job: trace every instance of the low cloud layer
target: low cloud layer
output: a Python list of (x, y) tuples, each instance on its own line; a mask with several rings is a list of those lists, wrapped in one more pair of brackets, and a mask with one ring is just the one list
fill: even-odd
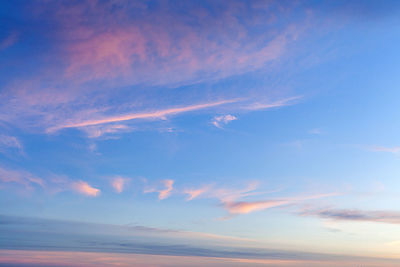
[[(327, 264), (338, 261), (358, 261), (367, 262), (375, 259), (373, 258), (347, 256), (272, 249), (257, 247), (253, 241), (236, 238), (189, 232), (151, 228), (140, 226), (127, 226), (85, 223), (68, 221), (6, 216), (0, 216), (1, 221), (0, 228), (0, 253), (6, 250), (37, 250), (39, 243), (41, 249), (48, 251), (62, 251), (114, 253), (127, 253), (133, 256), (137, 254), (177, 256), (181, 257), (188, 256), (240, 259), (248, 263), (257, 260), (261, 262), (271, 260), (273, 265), (280, 261), (286, 261), (303, 264), (306, 260), (309, 265), (293, 265), (297, 266), (307, 266), (323, 262)], [(197, 244), (196, 246), (186, 244)]]

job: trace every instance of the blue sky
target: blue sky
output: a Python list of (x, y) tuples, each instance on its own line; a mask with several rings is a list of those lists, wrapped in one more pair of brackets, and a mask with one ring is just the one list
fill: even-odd
[[(398, 44), (400, 40), (399, 4), (395, 1), (135, 1), (14, 1), (0, 3), (0, 152), (0, 212), (1, 216), (0, 263), (25, 266), (78, 264), (111, 266), (117, 263), (131, 267), (133, 258), (138, 266), (176, 266), (180, 264), (195, 266), (331, 266), (340, 261), (340, 266), (394, 266), (400, 244), (399, 175), (399, 61)], [(68, 231), (87, 246), (81, 246), (59, 236)], [(132, 258), (122, 255), (125, 241), (136, 248), (127, 252)], [(43, 243), (41, 262), (31, 255)], [(99, 254), (113, 261), (98, 262)], [(204, 251), (202, 256), (192, 251)], [(9, 242), (18, 239), (21, 243)]]

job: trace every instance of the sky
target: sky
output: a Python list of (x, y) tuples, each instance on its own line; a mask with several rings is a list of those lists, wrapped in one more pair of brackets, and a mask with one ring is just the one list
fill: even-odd
[(400, 2), (388, 0), (266, 1), (178, 0), (150, 1), (33, 1), (0, 1), (0, 266), (32, 267), (37, 266), (242, 266), (323, 267), (331, 266), (395, 267), (400, 261), (400, 139), (400, 72)]

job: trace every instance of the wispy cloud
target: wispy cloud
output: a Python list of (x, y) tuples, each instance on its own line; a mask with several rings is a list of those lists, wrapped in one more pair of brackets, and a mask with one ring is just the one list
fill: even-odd
[(309, 200), (322, 198), (327, 197), (336, 196), (336, 193), (329, 193), (327, 194), (320, 194), (310, 195), (298, 197), (290, 197), (278, 199), (274, 199), (258, 201), (228, 201), (224, 203), (224, 208), (231, 214), (245, 214), (257, 211), (259, 211), (275, 207), (292, 204), (297, 204)]
[(0, 182), (5, 183), (15, 183), (21, 185), (26, 189), (33, 189), (34, 185), (42, 187), (45, 187), (45, 182), (43, 179), (36, 176), (28, 172), (20, 170), (15, 170), (7, 169), (0, 167)]
[(161, 200), (168, 198), (171, 194), (173, 189), (174, 180), (168, 179), (161, 181), (161, 183), (163, 187), (162, 189), (154, 187), (155, 188), (146, 188), (144, 191), (144, 193), (148, 193), (157, 192), (159, 193), (158, 198)]
[(83, 132), (84, 130), (87, 134), (89, 138), (97, 138), (105, 135), (114, 134), (118, 133), (131, 131), (131, 127), (126, 126), (128, 125), (118, 124), (112, 124), (110, 125), (95, 125), (91, 126), (83, 127)]
[(256, 101), (245, 107), (245, 109), (252, 110), (261, 110), (275, 108), (285, 106), (292, 105), (296, 103), (295, 101), (300, 99), (303, 97), (301, 96), (295, 96), (287, 98), (286, 98), (275, 101), (271, 101), (259, 102)]
[(313, 128), (315, 129), (312, 129), (308, 132), (309, 134), (318, 135), (322, 134), (324, 132), (322, 130), (318, 128)]
[(386, 152), (396, 154), (400, 153), (400, 146), (390, 147), (377, 146), (374, 146), (370, 147), (371, 152), (372, 151), (379, 152)]
[(182, 193), (188, 195), (187, 200), (191, 200), (202, 197), (207, 198), (215, 198), (223, 202), (227, 202), (232, 201), (246, 197), (263, 194), (267, 192), (262, 192), (254, 191), (258, 188), (259, 184), (258, 182), (251, 182), (246, 186), (242, 188), (237, 188), (216, 186), (215, 184), (211, 184), (205, 185), (199, 188), (184, 189)]
[(183, 193), (189, 196), (187, 198), (186, 200), (189, 201), (199, 197), (202, 195), (203, 195), (208, 192), (211, 188), (211, 185), (208, 185), (203, 187), (195, 189), (187, 189), (183, 190)]
[(290, 203), (290, 201), (286, 200), (269, 200), (265, 201), (261, 201), (247, 202), (243, 201), (237, 202), (228, 202), (224, 203), (224, 206), (227, 211), (231, 214), (245, 214), (257, 211), (268, 209), (274, 207), (285, 205)]
[(18, 188), (29, 190), (33, 190), (38, 187), (48, 193), (52, 194), (65, 191), (74, 191), (85, 195), (94, 197), (100, 195), (100, 189), (95, 188), (89, 185), (87, 182), (79, 180), (80, 181), (74, 181), (65, 176), (61, 175), (50, 174), (44, 177), (39, 177), (27, 171), (23, 170), (5, 169), (7, 168), (0, 167), (0, 184), (11, 184), (18, 185)]
[[(303, 16), (294, 16), (291, 22), (277, 20), (276, 15), (294, 11), (295, 4), (250, 5), (239, 1), (221, 5), (210, 2), (206, 8), (189, 2), (182, 3), (182, 9), (153, 8), (149, 3), (125, 3), (117, 8), (111, 2), (93, 1), (83, 1), (72, 5), (61, 2), (34, 5), (35, 11), (24, 17), (24, 22), (28, 25), (37, 19), (37, 14), (48, 14), (42, 18), (46, 25), (53, 25), (55, 29), (44, 36), (40, 27), (34, 29), (32, 34), (44, 39), (52, 49), (41, 49), (40, 58), (47, 58), (35, 65), (35, 69), (30, 72), (30, 62), (20, 67), (27, 75), (6, 77), (4, 89), (0, 97), (0, 119), (30, 130), (53, 132), (66, 128), (80, 128), (92, 138), (133, 130), (120, 123), (138, 119), (161, 119), (176, 114), (232, 103), (243, 96), (252, 95), (252, 100), (246, 101), (229, 109), (219, 108), (214, 114), (232, 113), (242, 110), (257, 110), (288, 104), (281, 101), (270, 103), (259, 99), (269, 99), (269, 90), (254, 90), (250, 95), (246, 90), (226, 88), (221, 90), (197, 90), (198, 83), (217, 82), (228, 77), (261, 69), (268, 71), (268, 64), (278, 60), (290, 53), (289, 46), (297, 41), (307, 27)], [(255, 34), (254, 27), (261, 28), (264, 34)], [(181, 86), (188, 86), (177, 93), (170, 93)], [(229, 121), (227, 117), (218, 122), (220, 126)], [(276, 96), (280, 89), (270, 93)], [(116, 126), (103, 126), (114, 122)], [(165, 92), (169, 92), (167, 101)], [(30, 44), (34, 49), (36, 44)]]
[(232, 103), (239, 101), (239, 99), (231, 99), (229, 100), (225, 100), (207, 103), (201, 104), (191, 105), (183, 107), (172, 108), (155, 111), (151, 112), (139, 113), (135, 113), (124, 115), (105, 117), (100, 119), (90, 120), (86, 120), (79, 122), (52, 127), (47, 130), (49, 132), (53, 132), (65, 128), (77, 128), (103, 124), (119, 122), (132, 120), (139, 119), (165, 119), (169, 115), (173, 115), (181, 113), (189, 112), (208, 108), (222, 105)]
[(314, 216), (319, 217), (324, 219), (328, 219), (338, 221), (347, 221), (370, 222), (374, 222), (396, 224), (400, 224), (400, 211), (370, 211), (354, 209), (338, 209), (327, 208), (323, 209), (307, 209), (299, 213), (304, 216)]
[(237, 120), (237, 117), (236, 117), (232, 115), (228, 114), (228, 115), (217, 116), (213, 118), (212, 123), (212, 124), (218, 128), (222, 128), (222, 126), (227, 124), (232, 121)]
[(124, 189), (126, 185), (130, 180), (129, 178), (120, 177), (116, 177), (111, 180), (111, 184), (114, 189), (117, 193), (121, 193)]
[[(54, 18), (63, 30), (64, 35), (74, 40), (67, 47), (65, 52), (68, 56), (66, 76), (81, 79), (99, 80), (118, 78), (136, 83), (164, 84), (170, 82), (175, 83), (219, 78), (242, 73), (261, 68), (267, 63), (280, 58), (286, 51), (289, 44), (296, 41), (302, 30), (300, 24), (280, 24), (271, 19), (271, 13), (283, 12), (277, 4), (261, 8), (236, 2), (228, 5), (215, 5), (210, 2), (207, 9), (183, 3), (186, 9), (185, 14), (171, 10), (167, 14), (164, 9), (140, 8), (132, 4), (127, 4), (124, 9), (109, 11), (112, 7), (107, 3), (88, 4), (82, 3), (72, 7), (60, 4), (52, 6), (59, 10)], [(255, 35), (250, 31), (255, 22), (253, 16), (261, 9), (265, 9), (264, 19), (258, 22), (265, 26), (274, 25), (281, 30), (264, 35)], [(144, 19), (130, 19), (128, 12), (137, 14)], [(92, 18), (101, 15), (102, 20), (89, 19), (82, 22), (82, 16)], [(197, 21), (196, 25), (187, 22), (189, 18)], [(293, 5), (285, 5), (285, 11), (290, 10)], [(165, 24), (174, 25), (173, 29), (165, 28)], [(157, 17), (156, 21), (145, 19), (146, 17)], [(70, 20), (64, 18), (73, 16)], [(244, 39), (245, 35), (252, 37)]]
[[(218, 199), (225, 210), (227, 210), (230, 215), (246, 214), (271, 208), (291, 204), (297, 204), (309, 200), (339, 195), (337, 193), (313, 194), (304, 196), (276, 198), (265, 199), (264, 195), (274, 193), (281, 190), (277, 189), (268, 191), (262, 191), (258, 190), (259, 186), (258, 182), (253, 182), (243, 188), (233, 188), (217, 187), (212, 184), (196, 188), (182, 190), (184, 194), (188, 195), (187, 200), (193, 200), (200, 197), (207, 198), (213, 198)], [(250, 197), (257, 197), (262, 199), (260, 200), (252, 201), (246, 200), (242, 200)], [(230, 218), (229, 216), (224, 219)]]
[(95, 197), (99, 195), (101, 191), (98, 189), (93, 187), (86, 182), (84, 181), (76, 181), (71, 184), (71, 188), (75, 191), (81, 194), (92, 197)]
[(21, 142), (17, 137), (8, 135), (0, 134), (0, 151), (5, 149), (12, 148), (16, 149), (20, 152), (23, 153), (23, 146)]
[(18, 33), (14, 32), (11, 32), (6, 38), (2, 40), (0, 40), (0, 51), (5, 49), (15, 44), (18, 40)]

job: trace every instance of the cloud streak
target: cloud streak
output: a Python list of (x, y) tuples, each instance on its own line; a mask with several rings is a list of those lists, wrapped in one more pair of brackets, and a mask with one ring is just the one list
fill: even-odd
[[(250, 266), (251, 261), (265, 265), (268, 261), (273, 266), (279, 263), (302, 267), (307, 266), (343, 266), (339, 261), (350, 261), (367, 262), (375, 259), (365, 257), (334, 255), (267, 248), (262, 244), (249, 240), (202, 233), (196, 233), (144, 227), (88, 223), (59, 220), (5, 216), (0, 216), (1, 221), (0, 228), (0, 233), (3, 238), (0, 241), (0, 264), (6, 259), (19, 259), (12, 250), (24, 251), (28, 254), (32, 252), (29, 257), (25, 258), (27, 263), (32, 262), (32, 254), (37, 254), (38, 245), (47, 253), (58, 251), (71, 251), (67, 253), (90, 252), (98, 252), (97, 256), (102, 255), (101, 253), (112, 253), (119, 258), (116, 262), (121, 264), (121, 258), (117, 253), (122, 253), (131, 259), (144, 254), (146, 259), (152, 259), (158, 255), (171, 256), (176, 256), (169, 266), (175, 266), (187, 257), (196, 257), (197, 263), (210, 257), (221, 260), (230, 259), (225, 266), (234, 266), (235, 261), (243, 261), (243, 266)], [(97, 257), (96, 264), (103, 266), (112, 265), (107, 257)], [(8, 249), (11, 257), (3, 257)], [(65, 264), (71, 266), (67, 260), (61, 257)], [(133, 266), (131, 262), (125, 266)], [(147, 262), (147, 266), (155, 262)], [(75, 259), (71, 254), (69, 259)], [(161, 261), (157, 266), (163, 266)], [(181, 266), (188, 266), (187, 262)], [(81, 259), (78, 265), (82, 265)], [(40, 260), (38, 264), (44, 264)], [(217, 266), (213, 264), (209, 266)]]
[(294, 197), (278, 199), (265, 200), (261, 201), (228, 201), (224, 203), (224, 207), (229, 213), (233, 215), (242, 214), (247, 214), (252, 212), (264, 210), (285, 205), (290, 205), (297, 204), (304, 201), (322, 198), (329, 197), (338, 195), (335, 193), (330, 193), (326, 194), (320, 194), (298, 197)]
[(45, 187), (46, 185), (44, 180), (28, 172), (20, 170), (13, 170), (0, 167), (0, 182), (5, 183), (12, 183), (22, 185), (24, 188), (32, 190), (35, 186)]
[(238, 99), (232, 99), (230, 100), (224, 100), (220, 101), (201, 104), (193, 105), (182, 107), (172, 108), (150, 112), (140, 113), (135, 113), (124, 115), (115, 116), (107, 117), (99, 119), (91, 120), (68, 124), (58, 126), (47, 129), (47, 132), (54, 132), (61, 129), (66, 128), (78, 128), (96, 125), (106, 124), (111, 123), (141, 119), (165, 119), (167, 116), (172, 115), (199, 110), (222, 105), (232, 103), (239, 101)]
[[(36, 56), (41, 59), (32, 61), (12, 57), (8, 62), (27, 62), (19, 66), (27, 75), (6, 76), (4, 89), (0, 97), (0, 119), (25, 129), (51, 133), (67, 128), (78, 128), (86, 132), (90, 138), (130, 131), (130, 127), (120, 123), (142, 119), (164, 119), (169, 116), (236, 102), (228, 111), (255, 110), (286, 104), (282, 102), (267, 104), (259, 99), (269, 99), (269, 95), (281, 95), (280, 90), (238, 89), (232, 88), (199, 90), (197, 85), (216, 83), (225, 78), (262, 69), (268, 72), (270, 63), (280, 60), (288, 54), (288, 47), (297, 42), (307, 26), (304, 17), (294, 16), (291, 22), (277, 20), (276, 14), (285, 14), (294, 10), (296, 5), (273, 2), (268, 5), (247, 4), (241, 1), (219, 4), (210, 1), (205, 5), (189, 2), (182, 2), (180, 8), (169, 8), (161, 2), (149, 3), (125, 3), (121, 5), (112, 2), (94, 1), (82, 1), (72, 4), (58, 2), (17, 7), (28, 11), (22, 19), (26, 25), (35, 25), (39, 14), (47, 14), (40, 17), (44, 25), (54, 25), (44, 34), (42, 29), (33, 27), (31, 32), (50, 49), (41, 49), (21, 38), (21, 44), (41, 53)], [(214, 123), (221, 126), (231, 120), (225, 116), (219, 123), (217, 117)], [(245, 95), (253, 98), (236, 104)], [(229, 99), (207, 103), (211, 99)], [(29, 68), (35, 62), (35, 70)], [(7, 39), (16, 39), (11, 34)], [(186, 90), (179, 90), (183, 85)], [(220, 109), (218, 113), (227, 111)]]
[(290, 105), (294, 104), (296, 100), (298, 100), (302, 98), (302, 96), (292, 96), (294, 97), (290, 97), (282, 99), (275, 101), (259, 102), (255, 101), (254, 103), (250, 103), (252, 104), (246, 106), (245, 109), (250, 110), (254, 110), (252, 111), (259, 110), (263, 110), (268, 109), (281, 107)]
[(21, 170), (5, 169), (7, 168), (0, 167), (0, 185), (4, 186), (7, 185), (16, 185), (18, 189), (23, 189), (27, 190), (32, 191), (38, 188), (42, 189), (51, 194), (57, 193), (65, 191), (73, 191), (87, 196), (94, 197), (98, 196), (101, 192), (100, 189), (95, 188), (90, 185), (86, 182), (81, 180), (77, 181), (74, 181), (64, 176), (51, 174), (46, 177), (39, 177), (27, 171)]
[(271, 208), (289, 204), (291, 202), (287, 200), (266, 200), (268, 201), (263, 201), (247, 202), (243, 201), (237, 202), (228, 202), (224, 203), (224, 208), (231, 214), (246, 214)]
[(338, 221), (343, 221), (366, 222), (373, 222), (395, 224), (400, 224), (400, 211), (369, 211), (354, 209), (317, 209), (315, 210), (306, 210), (300, 213), (301, 215), (306, 216), (312, 216)]
[(373, 146), (375, 147), (371, 147), (370, 150), (376, 152), (386, 152), (396, 154), (400, 153), (400, 147), (397, 146), (393, 147)]
[[(267, 194), (276, 192), (280, 190), (262, 191), (257, 190), (259, 186), (258, 182), (253, 182), (246, 187), (238, 189), (232, 188), (215, 187), (214, 185), (209, 185), (198, 188), (186, 189), (182, 192), (187, 195), (187, 202), (201, 197), (206, 198), (213, 198), (218, 199), (226, 211), (231, 215), (247, 214), (272, 208), (281, 206), (298, 204), (304, 201), (339, 195), (335, 193), (315, 194), (296, 197), (290, 197), (266, 199), (263, 196)], [(264, 199), (254, 201), (244, 200), (242, 199), (253, 197), (264, 198)]]

